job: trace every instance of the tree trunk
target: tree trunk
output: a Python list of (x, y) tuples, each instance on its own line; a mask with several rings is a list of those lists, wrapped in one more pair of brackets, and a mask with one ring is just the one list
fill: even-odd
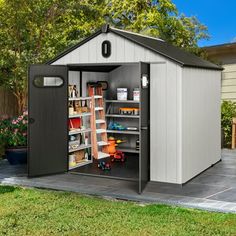
[(24, 114), (23, 113), (27, 108), (26, 101), (27, 103), (27, 95), (24, 93), (19, 93), (16, 95), (15, 93), (15, 95), (17, 99), (17, 109), (18, 115)]

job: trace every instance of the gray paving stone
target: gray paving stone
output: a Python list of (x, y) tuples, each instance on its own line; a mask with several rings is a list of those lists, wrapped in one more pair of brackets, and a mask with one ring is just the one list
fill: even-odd
[(236, 188), (232, 188), (228, 190), (217, 194), (209, 198), (209, 199), (223, 201), (229, 202), (233, 202), (236, 203)]
[(0, 161), (0, 184), (17, 185), (40, 188), (54, 189), (56, 190), (71, 191), (84, 194), (103, 196), (110, 198), (114, 198), (151, 203), (155, 202), (178, 205), (189, 207), (218, 211), (236, 212), (236, 150), (222, 150), (222, 162), (220, 162), (197, 177), (182, 187), (177, 185), (154, 183), (150, 182), (141, 195), (137, 193), (138, 187), (138, 182), (101, 178), (97, 178), (89, 176), (77, 175), (68, 173), (37, 178), (27, 178), (26, 173), (27, 169), (26, 166), (10, 166), (7, 161)]

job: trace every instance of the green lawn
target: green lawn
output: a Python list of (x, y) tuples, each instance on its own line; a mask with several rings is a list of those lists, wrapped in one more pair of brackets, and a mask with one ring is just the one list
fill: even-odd
[(101, 236), (108, 235), (120, 235), (124, 236), (129, 235), (189, 235), (205, 235), (236, 235), (236, 214), (229, 214), (213, 213), (197, 210), (161, 205), (149, 205), (143, 206), (135, 203), (119, 201), (111, 201), (93, 197), (83, 196), (72, 193), (20, 188), (7, 186), (0, 186), (0, 235), (12, 235), (17, 236), (24, 235), (39, 236), (48, 235), (97, 235)]

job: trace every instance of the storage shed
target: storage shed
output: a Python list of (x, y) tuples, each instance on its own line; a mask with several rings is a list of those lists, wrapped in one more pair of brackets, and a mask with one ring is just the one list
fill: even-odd
[[(148, 181), (154, 181), (177, 184), (183, 184), (214, 164), (221, 159), (220, 126), (221, 68), (192, 54), (171, 45), (160, 39), (120, 30), (104, 25), (101, 29), (81, 42), (65, 51), (44, 65), (32, 65), (29, 70), (29, 150), (28, 165), (29, 177), (59, 173), (69, 171), (73, 173), (100, 176), (110, 178), (131, 179), (139, 182), (139, 193), (143, 190)], [(118, 156), (114, 156), (111, 152), (111, 144), (113, 140), (119, 143), (115, 151), (120, 151)], [(122, 155), (126, 157), (122, 160)]]

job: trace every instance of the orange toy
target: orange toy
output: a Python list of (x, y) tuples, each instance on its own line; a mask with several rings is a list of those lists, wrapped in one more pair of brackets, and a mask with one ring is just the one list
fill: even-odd
[(116, 146), (120, 143), (125, 142), (127, 141), (117, 140), (116, 141), (114, 137), (113, 137), (109, 137), (108, 140), (109, 145), (108, 148), (108, 152), (111, 158), (111, 160), (112, 162), (116, 160), (118, 160), (122, 162), (123, 162), (127, 159), (126, 158), (123, 152), (119, 151), (116, 150)]
[(116, 140), (113, 138), (115, 137), (109, 137), (108, 140), (109, 145), (108, 148), (108, 152), (110, 155), (114, 155), (116, 152), (116, 145), (117, 147)]

